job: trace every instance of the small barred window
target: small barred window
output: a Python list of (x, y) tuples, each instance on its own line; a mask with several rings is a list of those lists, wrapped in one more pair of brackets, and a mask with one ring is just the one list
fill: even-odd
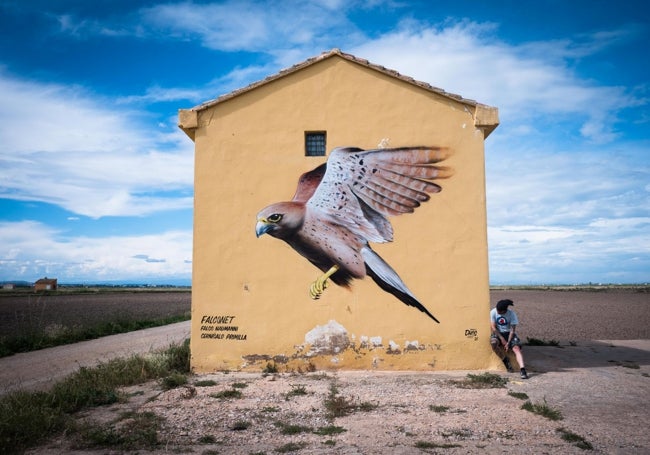
[(305, 132), (305, 156), (326, 156), (326, 132), (322, 131), (317, 132)]

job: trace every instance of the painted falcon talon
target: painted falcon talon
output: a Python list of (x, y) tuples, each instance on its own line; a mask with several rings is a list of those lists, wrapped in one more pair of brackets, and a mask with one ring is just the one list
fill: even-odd
[(407, 305), (415, 307), (435, 321), (439, 322), (417, 299), (389, 264), (370, 248), (369, 242), (385, 243), (393, 241), (393, 229), (387, 217), (413, 212), (433, 194), (443, 189), (435, 182), (453, 175), (451, 168), (438, 164), (450, 157), (449, 148), (420, 146), (387, 149), (365, 150), (353, 147), (335, 148), (326, 162), (300, 177), (297, 190), (291, 201), (273, 204), (261, 210), (257, 216), (256, 237), (266, 234), (284, 241), (324, 273), (310, 288), (312, 299), (318, 299), (326, 287), (328, 278), (339, 286), (349, 287), (352, 279), (362, 279), (368, 274), (381, 289), (393, 295)]
[(310, 289), (310, 294), (311, 298), (315, 300), (319, 299), (327, 287), (328, 285), (327, 279), (328, 281), (329, 276), (323, 275), (318, 278), (311, 284)]

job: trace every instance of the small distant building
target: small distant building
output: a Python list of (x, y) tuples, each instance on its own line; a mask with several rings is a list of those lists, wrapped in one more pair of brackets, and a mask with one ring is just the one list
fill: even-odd
[(13, 290), (15, 287), (16, 286), (12, 283), (5, 283), (2, 285), (2, 289), (7, 290)]
[(57, 279), (53, 279), (45, 277), (36, 281), (34, 287), (35, 287), (35, 291), (45, 291), (56, 290), (58, 285), (57, 283)]

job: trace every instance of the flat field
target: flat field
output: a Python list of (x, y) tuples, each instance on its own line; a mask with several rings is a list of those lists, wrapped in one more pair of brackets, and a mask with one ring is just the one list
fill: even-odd
[(519, 317), (520, 325), (517, 331), (524, 342), (528, 338), (535, 338), (541, 340), (575, 341), (590, 340), (625, 340), (650, 339), (650, 293), (648, 287), (620, 288), (608, 288), (604, 287), (587, 290), (530, 290), (508, 289), (491, 291), (491, 307), (495, 305), (498, 300), (508, 298), (514, 301), (514, 309)]
[[(501, 299), (510, 297), (515, 303), (514, 308), (520, 319), (519, 333), (524, 341), (528, 338), (565, 341), (650, 339), (650, 287), (599, 287), (586, 289), (579, 288), (559, 289), (494, 289), (490, 292), (491, 308)], [(64, 328), (89, 327), (109, 321), (160, 319), (172, 316), (187, 315), (191, 308), (191, 292), (187, 290), (107, 290), (94, 293), (39, 295), (33, 293), (18, 295), (0, 293), (0, 336), (13, 336), (28, 333), (55, 332)], [(435, 311), (436, 303), (426, 303)]]
[(93, 327), (111, 321), (151, 320), (190, 314), (191, 294), (189, 290), (158, 291), (136, 290), (123, 290), (115, 291), (107, 290), (98, 292), (77, 294), (71, 293), (42, 294), (28, 293), (13, 293), (4, 295), (0, 291), (0, 337), (16, 336), (28, 333), (56, 333), (66, 328), (73, 329)]

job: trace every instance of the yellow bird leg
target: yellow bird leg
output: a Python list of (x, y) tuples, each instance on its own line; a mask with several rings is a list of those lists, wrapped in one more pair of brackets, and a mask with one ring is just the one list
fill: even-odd
[(322, 294), (327, 286), (327, 280), (335, 273), (339, 270), (339, 265), (333, 265), (329, 270), (319, 277), (311, 284), (310, 289), (310, 294), (311, 298), (315, 300), (319, 299)]

